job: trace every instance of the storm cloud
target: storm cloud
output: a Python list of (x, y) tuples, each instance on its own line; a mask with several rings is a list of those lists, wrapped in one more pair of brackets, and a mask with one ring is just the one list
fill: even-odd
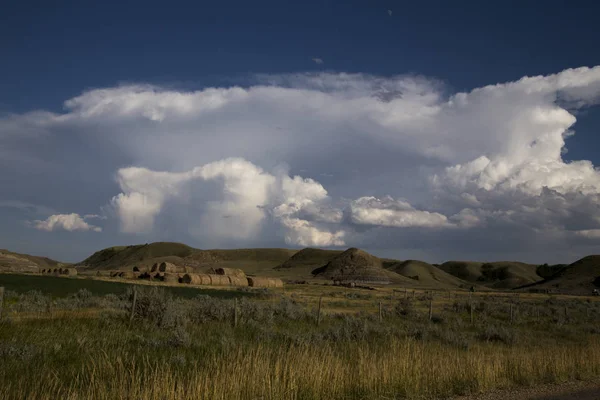
[[(132, 238), (185, 240), (195, 247), (270, 246), (364, 247), (403, 259), (418, 253), (435, 262), (452, 256), (522, 258), (524, 238), (528, 238), (530, 259), (546, 257), (549, 246), (566, 257), (600, 242), (600, 172), (587, 160), (565, 162), (562, 157), (576, 119), (576, 111), (600, 102), (600, 67), (571, 69), (549, 76), (525, 77), (517, 81), (492, 85), (461, 93), (450, 93), (443, 82), (418, 76), (377, 77), (363, 74), (325, 73), (256, 76), (253, 84), (236, 87), (217, 87), (194, 91), (174, 90), (151, 85), (133, 85), (91, 90), (66, 101), (62, 113), (39, 110), (0, 117), (0, 182), (5, 189), (0, 196), (0, 205), (24, 205), (22, 223), (52, 235), (57, 228), (77, 234), (89, 230), (85, 241), (108, 235), (130, 243)], [(82, 216), (101, 216), (92, 225)]]

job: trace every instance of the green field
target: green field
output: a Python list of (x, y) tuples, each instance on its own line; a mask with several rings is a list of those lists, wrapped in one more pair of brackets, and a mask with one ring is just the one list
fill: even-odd
[[(132, 283), (117, 282), (112, 282), (94, 279), (93, 278), (42, 276), (36, 275), (14, 274), (0, 274), (0, 287), (4, 286), (6, 290), (22, 293), (34, 290), (55, 297), (66, 297), (75, 293), (82, 289), (88, 290), (96, 295), (117, 294), (123, 293), (132, 286)], [(254, 293), (230, 290), (208, 289), (205, 288), (165, 286), (165, 289), (174, 295), (184, 298), (191, 298), (201, 295), (208, 295), (221, 298), (229, 298), (250, 296)]]

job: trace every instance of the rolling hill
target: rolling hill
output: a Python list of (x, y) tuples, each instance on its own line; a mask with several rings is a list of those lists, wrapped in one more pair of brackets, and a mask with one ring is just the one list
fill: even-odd
[(537, 267), (536, 272), (540, 277), (544, 279), (548, 279), (554, 275), (561, 271), (566, 267), (569, 265), (567, 264), (558, 264), (552, 265), (544, 264)]
[(76, 264), (76, 266), (96, 270), (106, 270), (129, 269), (135, 266), (149, 266), (156, 262), (168, 261), (177, 264), (182, 264), (182, 259), (192, 254), (198, 250), (184, 244), (171, 242), (157, 242), (149, 244), (126, 246), (111, 247), (96, 252), (81, 262)]
[(181, 243), (169, 242), (158, 242), (149, 244), (126, 246), (122, 246), (107, 248), (96, 252), (76, 266), (88, 270), (131, 270), (134, 266), (141, 267), (149, 267), (156, 263), (167, 262), (183, 266), (190, 266), (202, 271), (215, 266), (240, 268), (249, 274), (266, 272), (268, 276), (273, 274), (272, 269), (286, 260), (296, 252), (297, 250), (260, 248), (254, 249), (230, 249), (200, 250)]
[[(351, 280), (374, 283), (391, 283), (409, 287), (417, 287), (437, 289), (468, 288), (472, 285), (501, 290), (511, 289), (546, 290), (575, 294), (589, 294), (593, 288), (600, 287), (600, 255), (589, 256), (568, 265), (536, 265), (510, 261), (492, 262), (448, 261), (438, 266), (415, 260), (400, 261), (389, 259), (381, 259), (357, 248), (351, 248), (345, 251), (310, 248), (299, 250), (276, 248), (200, 250), (181, 243), (157, 242), (149, 244), (111, 247), (96, 252), (75, 266), (82, 270), (128, 270), (135, 266), (142, 267), (165, 261), (182, 266), (189, 266), (202, 270), (218, 266), (240, 268), (250, 275), (261, 275), (279, 277), (287, 279)], [(0, 250), (0, 272), (35, 272), (40, 269), (72, 265), (47, 258)]]
[(17, 253), (2, 249), (0, 249), (0, 272), (37, 272), (38, 269), (55, 268), (68, 265), (69, 264), (59, 262), (46, 257), (31, 256), (31, 255)]
[(246, 274), (253, 275), (280, 277), (288, 276), (273, 269), (287, 260), (299, 250), (275, 248), (256, 248), (254, 249), (227, 249), (199, 250), (186, 258), (182, 261), (188, 265), (198, 263), (203, 267), (212, 267), (218, 264), (219, 267), (241, 268)]
[(600, 255), (592, 255), (583, 258), (562, 268), (556, 273), (550, 277), (540, 282), (523, 286), (521, 289), (547, 290), (564, 294), (591, 295), (593, 289), (600, 288)]
[(291, 256), (291, 257), (281, 264), (275, 267), (275, 269), (284, 269), (306, 267), (313, 267), (313, 268), (325, 265), (335, 257), (343, 253), (341, 250), (326, 250), (314, 248), (304, 248)]
[(537, 265), (523, 263), (510, 261), (505, 261), (485, 263), (465, 261), (451, 261), (443, 263), (439, 267), (440, 269), (462, 280), (495, 289), (513, 289), (525, 285), (541, 281), (543, 278), (537, 274)]
[(387, 269), (401, 275), (415, 280), (424, 287), (439, 289), (447, 289), (468, 288), (472, 286), (472, 283), (467, 282), (456, 277), (448, 273), (437, 267), (422, 261), (414, 260), (401, 261), (394, 264), (386, 266)]
[(400, 284), (411, 287), (418, 286), (417, 282), (409, 278), (407, 278), (387, 269), (383, 268), (382, 260), (362, 250), (355, 248), (349, 248), (349, 249), (337, 255), (325, 265), (312, 271), (312, 274), (316, 277), (337, 281), (346, 282), (385, 284), (391, 283)]

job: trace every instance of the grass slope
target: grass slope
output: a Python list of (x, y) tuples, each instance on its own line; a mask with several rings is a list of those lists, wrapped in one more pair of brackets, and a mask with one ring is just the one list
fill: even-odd
[(314, 276), (326, 279), (345, 280), (360, 282), (375, 282), (399, 284), (411, 287), (419, 285), (415, 281), (383, 268), (383, 263), (381, 259), (357, 248), (350, 248), (336, 256), (325, 265), (316, 269), (312, 272)]
[[(188, 256), (199, 250), (181, 243), (167, 242), (158, 242), (150, 244), (112, 247), (98, 251), (83, 261), (76, 265), (93, 269), (101, 269), (106, 270), (130, 268), (137, 265), (145, 265), (154, 263), (156, 259), (161, 258), (161, 261), (180, 262), (180, 259)], [(175, 257), (177, 258), (164, 259), (164, 257)]]
[(27, 272), (34, 272), (31, 267), (38, 267), (42, 269), (49, 268), (53, 268), (68, 265), (65, 263), (61, 263), (46, 257), (31, 256), (31, 255), (17, 253), (2, 249), (0, 249), (0, 271)]
[(569, 265), (567, 264), (556, 264), (552, 265), (544, 264), (537, 267), (536, 272), (537, 274), (544, 279), (547, 279), (552, 278), (551, 277), (564, 269)]
[(406, 261), (400, 262), (387, 266), (387, 269), (401, 275), (415, 280), (425, 287), (437, 289), (446, 289), (467, 288), (472, 285), (428, 263), (416, 260), (408, 260)]
[(325, 250), (314, 248), (305, 248), (295, 253), (288, 259), (274, 268), (278, 275), (289, 278), (308, 279), (313, 279), (312, 271), (325, 265), (337, 256), (339, 256), (344, 251), (336, 250)]
[(297, 250), (276, 248), (256, 248), (252, 249), (222, 249), (202, 250), (195, 253), (184, 259), (185, 262), (193, 261), (198, 262), (205, 267), (215, 267), (213, 266), (238, 268), (244, 270), (245, 274), (254, 275), (284, 277), (288, 276), (288, 274), (277, 272), (274, 268), (287, 260), (297, 252)]
[(340, 250), (326, 250), (314, 248), (305, 248), (295, 253), (287, 260), (274, 269), (283, 269), (305, 267), (312, 267), (313, 269), (324, 265), (344, 252)]
[(481, 266), (484, 264), (480, 262), (462, 261), (449, 261), (440, 265), (439, 268), (445, 272), (467, 282), (477, 282), (482, 275), (481, 270)]
[(541, 281), (542, 279), (536, 272), (538, 266), (519, 262), (509, 261), (505, 261), (486, 263), (463, 261), (449, 261), (440, 265), (440, 269), (456, 277), (465, 281), (496, 289), (511, 289)]
[(587, 295), (591, 294), (592, 290), (596, 288), (600, 288), (600, 255), (592, 255), (583, 258), (559, 270), (556, 274), (541, 282), (524, 286), (524, 288), (549, 289), (557, 291), (561, 293), (570, 294)]

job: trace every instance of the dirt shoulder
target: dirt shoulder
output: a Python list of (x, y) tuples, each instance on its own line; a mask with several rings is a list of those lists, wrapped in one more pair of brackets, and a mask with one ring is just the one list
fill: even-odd
[(456, 397), (452, 400), (509, 400), (513, 399), (517, 400), (600, 400), (600, 378), (592, 381), (580, 381), (551, 385), (542, 385), (529, 388), (525, 388), (510, 390), (505, 390), (490, 392), (485, 394)]

